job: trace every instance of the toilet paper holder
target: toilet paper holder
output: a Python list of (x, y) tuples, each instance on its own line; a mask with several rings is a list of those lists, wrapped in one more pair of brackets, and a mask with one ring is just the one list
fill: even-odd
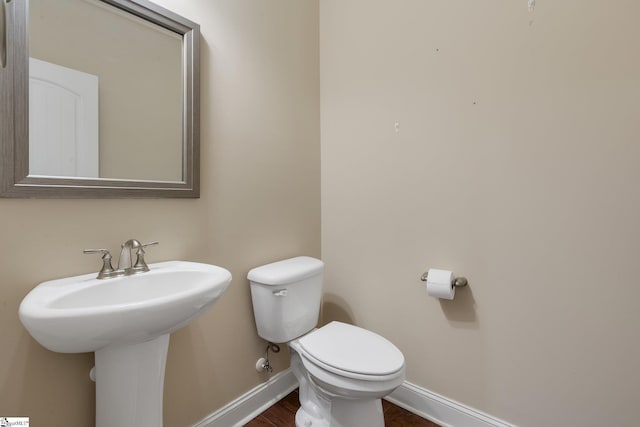
[[(464, 287), (468, 285), (468, 280), (464, 277), (455, 277), (452, 281), (451, 286), (454, 287)], [(426, 282), (428, 277), (428, 271), (424, 273), (423, 273), (420, 279), (421, 281)]]

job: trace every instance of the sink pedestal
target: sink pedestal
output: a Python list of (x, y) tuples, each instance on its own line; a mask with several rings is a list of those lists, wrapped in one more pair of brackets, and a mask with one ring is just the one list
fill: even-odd
[(95, 352), (96, 382), (96, 427), (162, 427), (163, 386), (167, 353), (169, 341), (169, 334), (164, 334), (152, 340), (140, 343), (122, 344), (112, 344)]

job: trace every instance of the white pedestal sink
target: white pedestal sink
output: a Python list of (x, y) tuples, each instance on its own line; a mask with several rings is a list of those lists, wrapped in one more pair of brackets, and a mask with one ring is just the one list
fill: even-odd
[(150, 272), (98, 281), (95, 273), (45, 282), (38, 285), (22, 301), (19, 311), (21, 321), (33, 337), (48, 350), (65, 353), (95, 352), (96, 378), (96, 427), (162, 427), (162, 401), (165, 365), (170, 333), (186, 325), (211, 307), (230, 285), (232, 275), (226, 269), (208, 264), (178, 261), (150, 264)]

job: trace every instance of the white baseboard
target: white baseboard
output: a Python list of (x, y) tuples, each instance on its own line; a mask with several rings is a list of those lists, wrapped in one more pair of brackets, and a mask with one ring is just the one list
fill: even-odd
[(444, 427), (517, 427), (484, 413), (413, 384), (405, 381), (401, 386), (388, 396), (385, 399), (413, 413), (436, 423)]
[(244, 425), (264, 411), (298, 387), (298, 383), (290, 368), (273, 376), (266, 382), (259, 385), (205, 418), (197, 423), (192, 427), (238, 427)]
[[(444, 427), (517, 427), (501, 420), (413, 384), (406, 381), (385, 399), (417, 415), (434, 422)], [(193, 427), (239, 427), (244, 425), (264, 411), (298, 387), (298, 383), (290, 368), (275, 375), (271, 378), (223, 407), (192, 426)]]

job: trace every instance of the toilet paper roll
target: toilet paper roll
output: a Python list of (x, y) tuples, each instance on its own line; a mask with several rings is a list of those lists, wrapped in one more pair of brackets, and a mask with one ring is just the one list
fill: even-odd
[(429, 269), (428, 271), (426, 287), (428, 295), (438, 298), (453, 300), (455, 295), (455, 288), (452, 284), (454, 279), (454, 275), (452, 271), (436, 269)]

